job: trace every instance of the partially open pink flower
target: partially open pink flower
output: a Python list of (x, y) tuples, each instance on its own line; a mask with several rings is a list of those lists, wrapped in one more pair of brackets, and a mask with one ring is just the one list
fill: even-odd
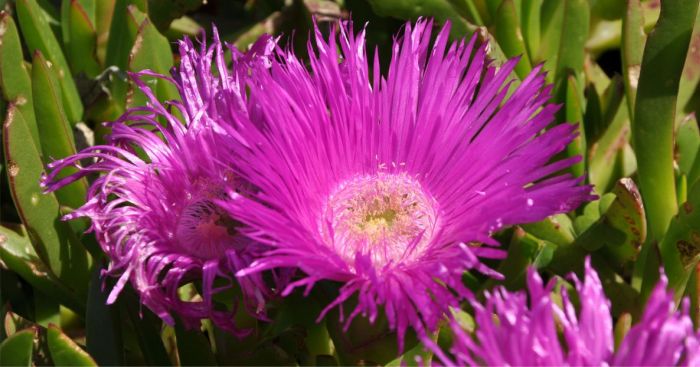
[[(181, 65), (173, 74), (173, 79), (147, 71), (133, 74), (131, 79), (150, 102), (147, 106), (132, 108), (118, 120), (108, 125), (112, 128), (107, 144), (88, 148), (77, 154), (51, 163), (49, 173), (41, 180), (47, 191), (52, 191), (89, 174), (101, 175), (91, 185), (86, 203), (65, 218), (88, 217), (92, 222), (91, 228), (109, 260), (108, 274), (120, 277), (108, 298), (108, 303), (114, 302), (126, 282), (130, 282), (139, 295), (142, 303), (170, 324), (175, 321), (170, 313), (176, 313), (188, 326), (198, 326), (201, 318), (210, 318), (220, 327), (239, 333), (232, 316), (235, 311), (217, 308), (213, 299), (216, 294), (233, 287), (240, 288), (248, 308), (256, 316), (264, 311), (265, 298), (270, 294), (260, 275), (238, 279), (234, 276), (236, 271), (247, 266), (263, 247), (240, 234), (241, 223), (224, 210), (220, 204), (252, 193), (253, 187), (235, 174), (231, 153), (235, 141), (222, 127), (230, 114), (245, 108), (242, 97), (245, 93), (243, 81), (252, 65), (264, 62), (271, 41), (264, 37), (245, 55), (231, 48), (234, 58), (233, 69), (226, 68), (223, 48), (218, 39), (208, 49), (203, 43), (198, 50), (188, 39), (180, 42)], [(142, 78), (159, 78), (176, 86), (182, 100), (161, 104)], [(182, 301), (178, 293), (180, 287), (191, 282), (201, 285), (201, 300)], [(75, 165), (80, 171), (64, 178), (59, 176), (62, 170)], [(217, 75), (211, 74), (212, 63), (216, 63)], [(93, 161), (83, 168), (80, 161)]]
[(560, 291), (562, 306), (555, 304), (552, 295), (555, 284), (555, 278), (545, 286), (535, 270), (530, 269), (528, 273), (528, 292), (510, 292), (500, 287), (487, 295), (484, 304), (472, 300), (476, 329), (472, 336), (462, 328), (457, 321), (452, 321), (452, 329), (455, 335), (451, 358), (439, 350), (435, 350), (442, 362), (449, 365), (567, 366), (643, 366), (689, 366), (696, 365), (698, 356), (698, 339), (688, 312), (688, 301), (684, 301), (681, 310), (677, 312), (672, 291), (667, 290), (668, 280), (663, 274), (646, 306), (642, 319), (630, 329), (618, 349), (614, 351), (613, 331), (610, 303), (605, 295), (598, 275), (586, 259), (585, 280), (582, 284), (575, 275), (571, 276), (577, 291), (580, 305), (577, 313), (565, 290)]
[(263, 270), (284, 267), (298, 267), (304, 274), (283, 292), (288, 295), (294, 287), (305, 286), (308, 292), (320, 279), (343, 282), (339, 296), (322, 313), (357, 294), (358, 304), (345, 321), (347, 326), (359, 313), (374, 321), (383, 310), (391, 328), (398, 331), (400, 345), (409, 326), (421, 334), (434, 330), (450, 306), (456, 307), (469, 293), (461, 281), (465, 270), (474, 269), (493, 276), (500, 276), (482, 264), (478, 258), (498, 258), (503, 255), (490, 235), (505, 225), (541, 220), (549, 215), (571, 210), (590, 197), (590, 187), (579, 185), (579, 178), (555, 174), (581, 158), (553, 160), (576, 136), (576, 125), (562, 124), (543, 132), (551, 123), (558, 107), (547, 103), (551, 92), (539, 67), (513, 90), (508, 86), (517, 59), (495, 67), (486, 56), (486, 46), (476, 47), (476, 38), (451, 44), (447, 25), (431, 43), (432, 22), (422, 20), (408, 25), (395, 41), (388, 73), (382, 76), (376, 54), (373, 63), (367, 57), (364, 31), (354, 35), (351, 26), (343, 25), (326, 40), (317, 29), (314, 40), (309, 42), (310, 66), (289, 51), (278, 49), (270, 67), (256, 67), (248, 80), (248, 112), (237, 114), (235, 129), (245, 143), (235, 148), (239, 174), (259, 190), (254, 194), (229, 203), (229, 212), (252, 228), (245, 233), (274, 249), (237, 274), (244, 278)]

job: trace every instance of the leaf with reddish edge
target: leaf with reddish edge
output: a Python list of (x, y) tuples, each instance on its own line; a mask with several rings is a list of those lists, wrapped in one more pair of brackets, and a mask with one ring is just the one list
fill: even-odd
[(57, 326), (50, 324), (47, 330), (47, 341), (53, 362), (57, 366), (97, 366), (97, 365), (93, 358), (88, 354), (69, 337), (62, 332)]
[(20, 27), (24, 40), (32, 54), (35, 50), (40, 50), (56, 69), (62, 93), (62, 99), (69, 121), (74, 124), (82, 120), (83, 110), (83, 106), (75, 83), (60, 45), (52, 32), (46, 19), (41, 14), (41, 9), (37, 4), (35, 0), (17, 0), (16, 6)]
[(669, 288), (674, 290), (677, 303), (684, 293), (692, 272), (696, 270), (700, 257), (700, 203), (700, 184), (696, 183), (689, 192), (687, 201), (680, 206), (679, 212), (673, 219), (666, 234), (659, 245), (663, 266), (669, 281)]
[(29, 234), (37, 254), (46, 263), (53, 273), (82, 298), (87, 292), (86, 278), (88, 273), (87, 253), (67, 223), (61, 221), (58, 202), (54, 194), (43, 194), (39, 181), (44, 171), (44, 167), (39, 150), (33, 142), (25, 119), (15, 103), (10, 103), (3, 127), (3, 146), (11, 195), (18, 213)]
[(29, 328), (20, 331), (10, 336), (0, 344), (0, 365), (7, 366), (32, 366), (32, 359), (34, 343), (37, 336), (37, 328)]
[(30, 75), (25, 65), (23, 56), (22, 47), (17, 29), (13, 19), (6, 11), (0, 11), (0, 90), (2, 97), (5, 101), (16, 101), (17, 108), (21, 111), (25, 118), (33, 139), (37, 144), (39, 140), (39, 135), (33, 108), (33, 101)]

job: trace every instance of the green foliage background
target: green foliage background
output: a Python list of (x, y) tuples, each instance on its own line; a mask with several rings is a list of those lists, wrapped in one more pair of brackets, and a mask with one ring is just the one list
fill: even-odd
[[(0, 258), (0, 365), (84, 365), (147, 364), (162, 365), (301, 364), (383, 364), (413, 363), (414, 354), (429, 357), (414, 340), (404, 356), (397, 356), (395, 338), (382, 319), (372, 326), (360, 318), (343, 334), (336, 311), (318, 325), (313, 320), (338, 285), (325, 284), (307, 298), (296, 294), (270, 305), (271, 324), (240, 316), (240, 321), (254, 329), (252, 336), (240, 341), (204, 322), (200, 331), (164, 325), (149, 310), (140, 307), (137, 296), (128, 289), (112, 307), (104, 304), (112, 279), (99, 280), (106, 261), (92, 235), (83, 235), (87, 221), (61, 222), (58, 217), (83, 203), (89, 181), (83, 179), (53, 194), (43, 195), (37, 181), (51, 159), (64, 157), (89, 144), (100, 143), (108, 131), (99, 123), (115, 119), (129, 107), (144, 103), (144, 98), (125, 77), (125, 71), (151, 70), (166, 74), (178, 61), (173, 42), (184, 36), (194, 37), (215, 22), (223, 38), (243, 49), (264, 33), (291, 35), (291, 44), (301, 55), (314, 17), (322, 22), (351, 18), (357, 26), (367, 23), (368, 49), (377, 48), (385, 66), (389, 60), (391, 39), (408, 18), (433, 17), (440, 23), (450, 19), (455, 40), (476, 33), (481, 41), (490, 41), (489, 54), (497, 63), (518, 55), (522, 56), (512, 78), (518, 80), (543, 63), (561, 108), (556, 122), (578, 122), (581, 133), (565, 153), (585, 158), (570, 170), (595, 186), (599, 199), (574, 212), (506, 230), (496, 235), (508, 250), (508, 258), (495, 266), (506, 276), (503, 284), (510, 289), (522, 289), (526, 267), (534, 266), (550, 277), (582, 270), (583, 258), (590, 254), (603, 282), (617, 321), (616, 338), (620, 338), (643, 310), (644, 300), (657, 280), (659, 266), (664, 268), (678, 299), (689, 295), (695, 324), (699, 319), (700, 197), (700, 133), (695, 112), (700, 104), (700, 31), (697, 0), (447, 0), (210, 0), (205, 4), (200, 0), (0, 0), (0, 113), (4, 122), (2, 132)], [(175, 87), (154, 79), (154, 89), (160, 99), (178, 99)], [(492, 287), (498, 282), (466, 275), (465, 282), (477, 292)], [(436, 334), (439, 344), (449, 345), (449, 332)], [(196, 288), (183, 290), (183, 297), (198, 297)], [(465, 326), (474, 327), (464, 312)]]

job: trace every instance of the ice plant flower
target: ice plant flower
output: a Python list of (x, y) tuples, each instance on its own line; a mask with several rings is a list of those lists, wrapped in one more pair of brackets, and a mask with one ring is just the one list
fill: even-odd
[(256, 67), (248, 80), (248, 114), (237, 113), (236, 132), (247, 142), (235, 147), (239, 173), (259, 190), (254, 194), (229, 203), (230, 214), (250, 226), (247, 235), (274, 248), (237, 275), (244, 277), (266, 269), (297, 266), (303, 273), (282, 292), (284, 296), (300, 285), (308, 291), (321, 279), (343, 283), (338, 296), (318, 317), (356, 294), (359, 302), (344, 320), (346, 327), (360, 313), (373, 321), (384, 311), (390, 328), (397, 331), (400, 347), (409, 326), (422, 335), (434, 330), (446, 310), (470, 294), (461, 282), (464, 271), (471, 269), (499, 276), (480, 262), (480, 258), (497, 258), (504, 255), (490, 235), (503, 226), (540, 220), (551, 214), (569, 211), (590, 197), (590, 187), (579, 185), (580, 179), (556, 173), (578, 161), (580, 157), (552, 160), (576, 136), (576, 126), (562, 123), (544, 132), (558, 107), (547, 103), (551, 92), (539, 67), (519, 84), (508, 99), (510, 75), (518, 60), (510, 60), (498, 68), (486, 57), (486, 45), (476, 47), (476, 38), (451, 44), (447, 24), (431, 43), (432, 22), (421, 20), (414, 25), (408, 24), (395, 41), (388, 73), (382, 76), (376, 52), (373, 62), (367, 59), (364, 30), (355, 35), (350, 24), (343, 24), (326, 39), (317, 28), (308, 46), (310, 58), (309, 66), (290, 51), (278, 48), (269, 68)]
[(699, 341), (700, 332), (694, 332), (687, 299), (682, 303), (681, 310), (677, 312), (672, 291), (667, 290), (668, 281), (663, 273), (650, 298), (640, 321), (630, 329), (618, 348), (614, 350), (613, 328), (609, 301), (603, 292), (601, 281), (587, 258), (585, 266), (585, 280), (581, 283), (575, 275), (571, 275), (580, 303), (578, 314), (565, 289), (560, 290), (562, 302), (561, 307), (553, 301), (552, 294), (557, 279), (552, 279), (546, 286), (533, 268), (528, 271), (528, 292), (510, 292), (501, 287), (486, 293), (486, 300), (483, 304), (473, 301), (476, 330), (472, 335), (463, 329), (456, 320), (451, 322), (455, 338), (451, 351), (453, 359), (436, 349), (442, 362), (449, 365), (567, 366), (585, 365), (590, 366), (655, 366), (696, 365), (700, 356)]
[[(52, 162), (42, 183), (47, 191), (53, 191), (89, 174), (100, 174), (90, 187), (87, 202), (65, 218), (88, 217), (91, 221), (91, 228), (110, 262), (107, 274), (120, 277), (108, 298), (108, 303), (113, 303), (127, 281), (139, 293), (141, 302), (168, 323), (174, 323), (173, 312), (189, 326), (198, 326), (201, 318), (210, 318), (219, 326), (233, 332), (243, 332), (234, 326), (233, 311), (216, 308), (212, 297), (224, 290), (239, 286), (250, 312), (257, 314), (264, 310), (265, 297), (271, 293), (265, 286), (260, 275), (236, 280), (235, 272), (250, 263), (262, 247), (239, 233), (240, 223), (223, 209), (220, 203), (236, 199), (228, 193), (244, 196), (253, 188), (235, 175), (230, 154), (234, 140), (227, 135), (221, 125), (231, 111), (245, 108), (242, 99), (244, 79), (251, 64), (264, 63), (271, 41), (264, 37), (245, 55), (230, 47), (234, 57), (233, 68), (226, 68), (223, 48), (215, 34), (215, 43), (208, 48), (202, 43), (198, 49), (189, 39), (179, 43), (181, 62), (171, 78), (145, 71), (131, 75), (133, 82), (149, 101), (147, 106), (132, 108), (111, 125), (108, 144), (90, 147), (75, 155)], [(159, 102), (143, 78), (160, 78), (159, 83), (174, 83), (183, 101)], [(182, 300), (178, 294), (179, 287), (191, 282), (200, 284), (202, 294), (195, 300)], [(64, 169), (77, 166), (78, 172), (63, 178)], [(212, 76), (212, 62), (216, 65), (218, 73)], [(83, 168), (80, 161), (92, 161)]]

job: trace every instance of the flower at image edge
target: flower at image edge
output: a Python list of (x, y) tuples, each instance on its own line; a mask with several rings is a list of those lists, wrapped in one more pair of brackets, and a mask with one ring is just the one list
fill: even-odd
[(566, 366), (586, 365), (591, 366), (696, 366), (700, 360), (700, 330), (694, 331), (692, 321), (689, 316), (689, 302), (686, 298), (681, 305), (681, 310), (677, 312), (672, 291), (668, 290), (668, 279), (664, 274), (649, 298), (640, 321), (629, 330), (618, 348), (614, 351), (613, 329), (610, 302), (606, 297), (598, 275), (587, 258), (585, 266), (585, 281), (581, 283), (574, 274), (570, 276), (575, 286), (580, 304), (578, 314), (564, 287), (560, 292), (562, 303), (561, 307), (554, 302), (552, 294), (557, 279), (553, 279), (545, 286), (534, 268), (528, 271), (528, 292), (510, 292), (501, 286), (487, 294), (484, 304), (472, 300), (476, 330), (471, 336), (455, 319), (451, 324), (454, 335), (454, 343), (451, 349), (452, 358), (433, 346), (434, 350), (443, 364), (450, 365)]

